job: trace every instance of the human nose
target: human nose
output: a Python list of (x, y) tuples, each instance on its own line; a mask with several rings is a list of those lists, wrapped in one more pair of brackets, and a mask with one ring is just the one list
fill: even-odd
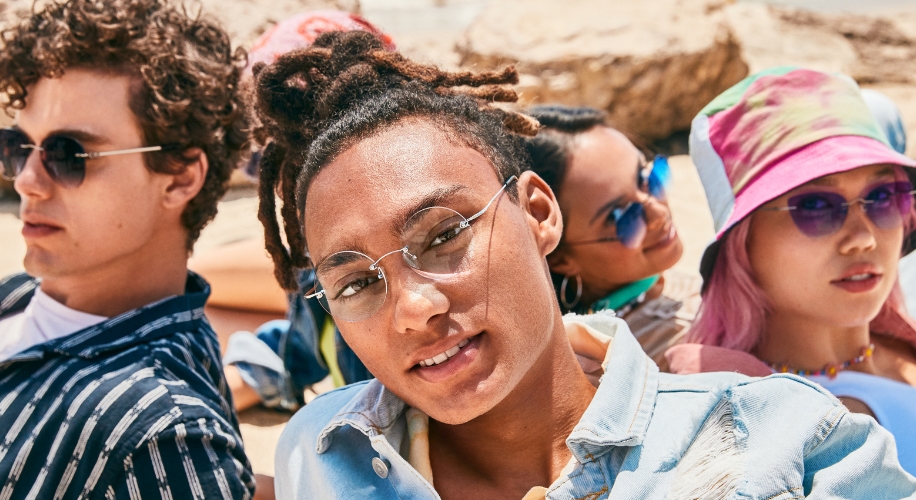
[(875, 233), (876, 227), (867, 216), (864, 203), (858, 203), (854, 202), (849, 205), (847, 217), (841, 230), (842, 236), (839, 249), (841, 254), (847, 255), (866, 252), (875, 249), (877, 245), (877, 241)]
[(53, 188), (53, 182), (46, 171), (41, 162), (40, 153), (36, 153), (36, 148), (32, 148), (21, 171), (17, 173), (14, 183), (14, 188), (21, 197), (26, 198), (48, 198)]
[(389, 276), (390, 293), (394, 308), (393, 315), (393, 321), (395, 329), (398, 333), (406, 333), (410, 331), (421, 331), (427, 329), (431, 321), (448, 311), (450, 304), (448, 297), (437, 287), (435, 282), (418, 274), (405, 265), (397, 265), (399, 269), (397, 279), (393, 280), (394, 276)]
[(659, 200), (649, 195), (644, 195), (644, 199), (639, 201), (643, 202), (646, 222), (648, 233), (663, 228), (668, 222), (670, 218), (670, 212), (666, 204)]

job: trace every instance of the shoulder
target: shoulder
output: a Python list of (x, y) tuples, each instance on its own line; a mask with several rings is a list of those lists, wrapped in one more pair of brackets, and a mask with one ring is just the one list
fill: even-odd
[[(367, 477), (377, 479), (377, 475), (363, 476), (366, 470), (358, 467), (361, 463), (358, 457), (364, 457), (372, 453), (369, 439), (359, 432), (344, 428), (344, 423), (331, 424), (335, 420), (348, 420), (335, 418), (357, 399), (365, 397), (364, 393), (373, 381), (364, 381), (331, 391), (320, 396), (298, 411), (288, 423), (279, 440), (275, 456), (275, 485), (278, 498), (343, 498), (339, 493), (351, 487), (354, 482), (362, 484)], [(334, 446), (328, 447), (333, 440)]]
[(790, 404), (800, 401), (807, 401), (809, 405), (814, 405), (829, 408), (842, 407), (841, 403), (828, 391), (819, 385), (811, 381), (795, 375), (778, 373), (763, 377), (749, 377), (744, 381), (736, 385), (732, 390), (734, 395), (750, 398), (772, 399), (784, 401)]
[(181, 417), (164, 427), (150, 428), (143, 440), (119, 460), (113, 460), (99, 485), (120, 498), (130, 491), (152, 492), (166, 484), (172, 498), (251, 498), (255, 488), (254, 474), (238, 435), (220, 419)]
[(320, 395), (297, 412), (288, 422), (281, 436), (276, 454), (278, 461), (295, 453), (304, 447), (315, 449), (319, 435), (337, 414), (352, 401), (359, 396), (371, 381), (364, 381), (336, 389)]
[(24, 309), (31, 299), (39, 284), (38, 280), (24, 273), (19, 273), (0, 278), (0, 317)]
[(749, 401), (760, 401), (768, 411), (777, 411), (804, 401), (807, 406), (828, 409), (843, 405), (828, 391), (812, 381), (790, 374), (774, 374), (763, 377), (752, 377), (736, 372), (705, 372), (685, 375), (666, 373), (660, 373), (659, 392), (665, 393), (688, 392), (705, 392), (720, 393), (732, 400)]

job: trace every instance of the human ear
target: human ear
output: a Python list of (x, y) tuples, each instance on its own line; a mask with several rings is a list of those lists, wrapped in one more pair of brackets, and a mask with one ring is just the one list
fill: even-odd
[(545, 257), (555, 249), (561, 239), (563, 228), (562, 218), (557, 200), (549, 186), (537, 175), (530, 170), (519, 174), (518, 187), (521, 208), (526, 212), (530, 227), (538, 245), (541, 255)]
[(547, 256), (548, 265), (551, 271), (555, 274), (567, 276), (574, 276), (580, 274), (581, 269), (577, 261), (567, 253), (561, 250), (562, 251), (554, 251)]
[(178, 208), (183, 209), (201, 190), (205, 182), (209, 166), (206, 154), (199, 148), (190, 148), (182, 154), (186, 157), (194, 157), (193, 161), (183, 166), (177, 173), (167, 174), (168, 180), (165, 189), (163, 202), (167, 208)]

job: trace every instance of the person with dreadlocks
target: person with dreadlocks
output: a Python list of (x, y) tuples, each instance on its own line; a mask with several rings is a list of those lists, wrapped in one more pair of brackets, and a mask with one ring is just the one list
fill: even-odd
[[(311, 271), (298, 272), (299, 287), (295, 293), (285, 294), (272, 277), (272, 262), (264, 250), (264, 239), (252, 238), (232, 243), (197, 255), (188, 265), (210, 282), (213, 292), (208, 303), (207, 315), (219, 335), (224, 352), (224, 367), (236, 407), (240, 411), (258, 404), (278, 410), (294, 411), (306, 403), (306, 388), (321, 392), (315, 384), (329, 376), (337, 386), (373, 378), (342, 338), (328, 314), (316, 302), (304, 300), (300, 291), (313, 287), (314, 275)], [(360, 16), (339, 10), (308, 10), (281, 21), (256, 40), (249, 53), (244, 82), (250, 81), (251, 69), (257, 62), (272, 62), (283, 54), (308, 47), (322, 32), (362, 30), (378, 34), (383, 40), (387, 49), (394, 50), (395, 46), (390, 37)], [(244, 168), (246, 175), (257, 174), (260, 155), (258, 150)]]
[[(296, 269), (313, 268), (318, 281), (307, 297), (326, 307), (349, 345), (377, 378), (326, 393), (301, 409), (286, 426), (276, 456), (277, 498), (428, 498), (772, 498), (781, 497), (902, 498), (916, 495), (916, 481), (898, 467), (892, 438), (869, 417), (851, 414), (815, 385), (786, 374), (757, 379), (729, 373), (678, 376), (660, 373), (621, 320), (608, 313), (562, 317), (545, 260), (561, 238), (562, 220), (554, 194), (543, 180), (529, 170), (520, 137), (537, 133), (536, 121), (493, 104), (515, 102), (516, 71), (448, 73), (385, 50), (379, 38), (363, 31), (322, 34), (310, 48), (282, 56), (270, 66), (256, 65), (257, 140), (268, 145), (261, 164), (260, 213), (277, 278), (286, 289), (296, 289)], [(601, 363), (600, 373), (584, 373), (576, 354)], [(283, 244), (276, 212), (277, 192), (288, 247)]]

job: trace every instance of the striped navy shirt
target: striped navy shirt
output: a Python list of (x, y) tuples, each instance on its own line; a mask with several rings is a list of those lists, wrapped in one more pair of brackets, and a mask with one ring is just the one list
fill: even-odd
[[(236, 417), (222, 372), (216, 336), (202, 312), (210, 287), (198, 276), (189, 272), (185, 295), (170, 297), (120, 315), (66, 337), (34, 346), (0, 363), (0, 500), (15, 499), (231, 499), (250, 498), (254, 491), (254, 477), (242, 446)], [(21, 273), (0, 280), (0, 318), (22, 311), (29, 302), (39, 282)]]

